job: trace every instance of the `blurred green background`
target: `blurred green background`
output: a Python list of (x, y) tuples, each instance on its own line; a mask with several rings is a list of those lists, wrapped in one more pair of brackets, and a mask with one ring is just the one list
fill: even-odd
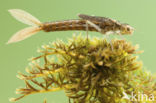
[[(16, 20), (8, 13), (7, 9), (16, 9), (14, 8), (22, 9), (30, 13), (36, 17), (42, 22), (51, 21), (63, 20), (68, 19), (78, 19), (77, 14), (82, 13), (86, 14), (93, 15), (108, 17), (127, 23), (134, 27), (136, 29), (133, 36), (123, 36), (135, 44), (140, 44), (140, 50), (144, 50), (143, 54), (139, 55), (139, 59), (143, 61), (144, 67), (153, 73), (156, 72), (155, 66), (156, 50), (156, 0), (0, 0), (0, 103), (9, 103), (8, 99), (11, 97), (16, 97), (19, 95), (15, 95), (14, 92), (17, 87), (24, 86), (24, 82), (16, 77), (18, 71), (25, 72), (25, 68), (29, 63), (28, 59), (34, 56), (40, 55), (35, 51), (42, 46), (40, 45), (47, 44), (50, 42), (54, 41), (57, 39), (67, 40), (67, 38), (72, 37), (73, 32), (77, 34), (81, 31), (57, 32), (49, 32), (51, 33), (40, 32), (32, 37), (21, 42), (8, 45), (5, 44), (11, 36), (18, 31), (28, 26), (21, 23)], [(67, 103), (68, 99), (64, 96), (66, 95), (62, 92), (48, 93), (31, 95), (16, 102), (19, 103), (43, 103), (43, 99), (47, 97), (48, 103)], [(90, 33), (89, 31), (90, 36), (105, 37), (98, 33)], [(86, 32), (80, 32), (85, 35)], [(121, 37), (115, 36), (119, 38)]]

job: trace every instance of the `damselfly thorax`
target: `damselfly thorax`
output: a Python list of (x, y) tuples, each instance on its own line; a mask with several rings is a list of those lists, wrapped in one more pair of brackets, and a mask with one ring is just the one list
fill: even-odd
[(24, 29), (18, 32), (14, 35), (11, 38), (8, 42), (9, 43), (17, 42), (25, 39), (42, 30), (46, 32), (62, 31), (75, 30), (92, 31), (99, 32), (102, 34), (118, 34), (123, 35), (132, 34), (133, 32), (133, 28), (127, 24), (124, 24), (112, 19), (108, 18), (95, 16), (91, 16), (83, 14), (77, 15), (82, 19), (68, 20), (54, 22), (50, 22), (42, 23), (36, 18), (30, 14), (22, 10), (17, 9), (13, 9), (8, 11), (12, 14), (13, 18), (14, 17), (18, 20), (24, 23), (33, 26)]

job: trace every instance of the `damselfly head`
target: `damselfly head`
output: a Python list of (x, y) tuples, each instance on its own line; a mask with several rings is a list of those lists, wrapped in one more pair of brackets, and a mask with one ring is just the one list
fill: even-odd
[(122, 24), (120, 30), (121, 28), (121, 34), (130, 34), (128, 35), (133, 34), (134, 30), (134, 28), (127, 24)]

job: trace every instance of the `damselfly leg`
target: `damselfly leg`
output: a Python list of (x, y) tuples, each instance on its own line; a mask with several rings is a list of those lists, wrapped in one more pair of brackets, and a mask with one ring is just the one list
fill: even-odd
[(102, 33), (102, 30), (99, 26), (88, 20), (86, 20), (86, 23), (90, 25), (95, 28), (98, 32)]
[(88, 41), (88, 23), (86, 21), (86, 27), (87, 39)]
[(108, 41), (109, 41), (112, 51), (113, 51), (113, 45), (111, 40), (109, 36), (109, 34), (106, 34), (105, 36)]
[[(86, 26), (87, 38), (88, 40), (88, 26), (91, 25), (93, 27), (99, 32), (101, 32), (102, 31), (100, 27), (88, 20), (86, 20)], [(89, 25), (88, 25), (88, 24), (89, 24)]]
[[(102, 34), (104, 34), (102, 31), (102, 30), (99, 26), (88, 20), (86, 20), (86, 24), (88, 24), (95, 28), (96, 30)], [(106, 34), (106, 39), (110, 42), (111, 48), (113, 51), (113, 46), (111, 40), (109, 38), (109, 34), (106, 33), (105, 36)], [(88, 35), (88, 34), (87, 33), (87, 35)]]
[(125, 39), (123, 36), (123, 34), (122, 36), (120, 32), (119, 35), (122, 40), (126, 40)]

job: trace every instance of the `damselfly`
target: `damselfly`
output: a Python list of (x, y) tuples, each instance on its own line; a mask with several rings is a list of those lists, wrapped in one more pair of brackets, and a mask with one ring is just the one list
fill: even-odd
[(48, 22), (42, 23), (36, 18), (30, 14), (22, 10), (18, 9), (11, 9), (9, 11), (13, 17), (14, 17), (21, 22), (22, 22), (31, 26), (31, 27), (26, 28), (16, 33), (12, 36), (8, 42), (9, 43), (17, 42), (25, 39), (42, 30), (46, 32), (63, 31), (71, 30), (75, 30), (92, 31), (99, 32), (102, 34), (116, 34), (123, 35), (132, 34), (134, 30), (130, 25), (118, 22), (118, 21), (108, 18), (95, 16), (91, 16), (83, 14), (77, 15), (81, 18), (79, 19), (68, 20), (53, 22)]

